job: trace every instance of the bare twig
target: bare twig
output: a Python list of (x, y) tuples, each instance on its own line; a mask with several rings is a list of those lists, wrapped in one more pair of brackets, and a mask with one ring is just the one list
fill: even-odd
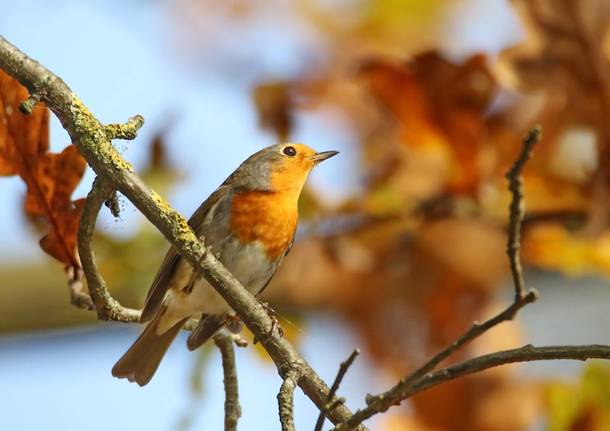
[(509, 209), (509, 222), (507, 252), (509, 258), (515, 293), (515, 302), (520, 301), (525, 295), (524, 282), (520, 257), (521, 227), (525, 213), (524, 196), (522, 188), (522, 180), (521, 175), (524, 167), (531, 155), (534, 146), (541, 138), (542, 130), (540, 126), (535, 126), (526, 136), (523, 141), (522, 149), (517, 159), (506, 175), (509, 182), (509, 189), (512, 194), (512, 198)]
[(109, 124), (104, 127), (107, 136), (109, 140), (115, 139), (134, 140), (137, 136), (137, 131), (143, 126), (144, 122), (144, 118), (140, 115), (136, 115), (128, 119), (127, 123), (121, 124)]
[(66, 271), (68, 276), (68, 285), (70, 293), (70, 300), (71, 304), (79, 308), (91, 310), (96, 309), (90, 297), (83, 289), (83, 270), (79, 267), (69, 266)]
[(214, 341), (221, 353), (224, 379), (225, 399), (225, 403), (224, 407), (225, 411), (224, 426), (225, 431), (233, 431), (237, 430), (237, 425), (238, 421), (241, 416), (241, 408), (239, 403), (238, 384), (237, 373), (235, 359), (235, 353), (233, 345), (233, 338), (222, 334), (219, 334), (214, 337)]
[(78, 234), (78, 251), (86, 278), (90, 296), (93, 301), (99, 320), (114, 320), (128, 322), (139, 322), (140, 311), (124, 307), (110, 295), (103, 277), (97, 270), (95, 256), (92, 249), (91, 241), (100, 209), (112, 190), (108, 182), (98, 177), (94, 180), (92, 188), (88, 195), (82, 214)]
[(518, 311), (526, 305), (535, 301), (538, 297), (536, 290), (530, 290), (525, 296), (518, 301), (513, 303), (502, 312), (482, 323), (475, 323), (461, 336), (455, 341), (434, 356), (422, 366), (412, 373), (399, 381), (395, 386), (379, 395), (366, 397), (367, 407), (356, 412), (352, 418), (347, 422), (348, 427), (337, 426), (336, 430), (352, 429), (356, 425), (369, 418), (375, 414), (386, 410), (393, 405), (402, 400), (393, 400), (393, 398), (389, 398), (389, 394), (400, 393), (409, 394), (410, 389), (418, 384), (428, 373), (436, 368), (440, 363), (462, 347), (500, 323), (512, 319)]
[[(539, 297), (535, 290), (530, 290), (525, 296), (518, 301), (513, 303), (504, 310), (486, 321), (482, 323), (475, 322), (468, 330), (451, 344), (439, 352), (414, 372), (399, 382), (406, 386), (410, 386), (427, 373), (435, 369), (440, 363), (462, 347), (500, 323), (512, 319), (518, 311), (526, 305), (533, 302)], [(375, 397), (368, 397), (367, 404), (372, 403)]]
[(343, 431), (353, 429), (362, 421), (379, 412), (385, 411), (390, 407), (399, 403), (403, 400), (432, 387), (463, 376), (476, 373), (490, 368), (512, 363), (532, 361), (566, 359), (576, 360), (599, 359), (610, 359), (610, 346), (600, 345), (566, 346), (552, 346), (536, 347), (528, 345), (520, 348), (496, 352), (471, 359), (427, 374), (408, 387), (400, 384), (396, 385), (381, 396), (377, 397), (367, 408), (359, 411), (345, 423), (339, 425), (332, 431)]
[(333, 400), (340, 385), (346, 373), (353, 363), (356, 358), (360, 353), (359, 349), (355, 349), (345, 361), (340, 364), (339, 370), (330, 390), (327, 402), (327, 409), (321, 410), (315, 426), (314, 431), (321, 431), (326, 417), (326, 413), (345, 401), (340, 398)]
[[(192, 267), (203, 274), (205, 278), (227, 302), (261, 343), (272, 359), (282, 377), (295, 368), (300, 370), (299, 386), (318, 408), (324, 407), (330, 389), (287, 340), (276, 335), (269, 336), (273, 323), (261, 305), (218, 260), (213, 253), (204, 253), (205, 247), (190, 229), (186, 220), (156, 193), (148, 188), (134, 172), (133, 167), (123, 159), (113, 146), (106, 129), (62, 80), (40, 64), (27, 56), (4, 38), (0, 36), (0, 68), (15, 78), (33, 94), (39, 95), (41, 100), (53, 111), (69, 134), (73, 142), (100, 178), (109, 183), (107, 190), (119, 190), (166, 238)], [(328, 413), (334, 424), (347, 420), (352, 414), (343, 404)], [(95, 262), (90, 252), (88, 267), (83, 266), (86, 276), (100, 287), (102, 279), (95, 269)], [(136, 310), (125, 310), (115, 316), (102, 311), (102, 315), (125, 321), (137, 321)], [(115, 300), (106, 298), (103, 294), (105, 287), (98, 292), (102, 294), (100, 304), (118, 305)], [(99, 204), (91, 205), (90, 212), (97, 211), (109, 194), (105, 193)], [(90, 240), (93, 224), (89, 215), (88, 232)], [(90, 250), (90, 241), (82, 239), (78, 241), (88, 244)]]
[[(109, 320), (125, 322), (139, 322), (141, 311), (122, 306), (109, 292), (105, 281), (97, 269), (96, 261), (91, 242), (100, 208), (112, 191), (108, 183), (99, 177), (96, 177), (86, 200), (81, 217), (77, 241), (79, 255), (87, 283), (90, 299), (95, 306), (90, 309), (95, 309), (100, 320)], [(197, 321), (190, 318), (184, 326), (184, 330), (191, 330), (196, 327)]]
[(536, 347), (531, 345), (527, 345), (519, 348), (501, 351), (473, 358), (465, 361), (428, 374), (413, 387), (408, 397), (442, 383), (451, 380), (467, 375), (477, 373), (487, 369), (512, 363), (548, 360), (574, 360), (585, 361), (589, 359), (610, 359), (610, 346), (604, 345), (586, 345), (546, 346)]
[[(509, 209), (509, 221), (507, 249), (514, 285), (515, 293), (513, 303), (501, 312), (482, 323), (475, 322), (468, 330), (451, 344), (439, 352), (414, 372), (400, 380), (396, 385), (389, 390), (376, 396), (368, 395), (366, 399), (367, 407), (356, 412), (346, 425), (339, 425), (336, 429), (350, 429), (375, 414), (384, 411), (410, 396), (412, 388), (416, 387), (428, 373), (432, 371), (442, 362), (462, 347), (500, 323), (513, 319), (519, 310), (525, 306), (537, 300), (539, 294), (533, 289), (525, 293), (523, 274), (519, 255), (522, 223), (524, 216), (524, 206), (521, 174), (526, 163), (530, 158), (533, 147), (539, 140), (541, 136), (541, 127), (535, 127), (524, 138), (521, 152), (506, 175), (512, 195), (512, 199)], [(405, 398), (394, 398), (394, 394), (405, 394)]]
[(19, 106), (19, 110), (24, 114), (28, 115), (32, 113), (33, 109), (38, 102), (40, 101), (40, 97), (39, 95), (35, 93), (31, 93), (27, 100), (23, 101)]
[(294, 368), (287, 372), (285, 376), (277, 397), (278, 403), (278, 409), (281, 426), (282, 431), (295, 431), (294, 416), (294, 391), (300, 377), (300, 371), (298, 368)]

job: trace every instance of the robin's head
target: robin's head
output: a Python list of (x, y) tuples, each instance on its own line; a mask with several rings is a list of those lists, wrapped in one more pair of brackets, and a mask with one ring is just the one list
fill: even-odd
[(287, 191), (300, 192), (311, 170), (319, 163), (337, 154), (337, 151), (317, 152), (303, 144), (284, 143), (267, 147), (249, 157), (236, 171), (232, 176), (231, 180), (240, 184), (234, 184), (253, 190), (265, 190), (279, 192)]

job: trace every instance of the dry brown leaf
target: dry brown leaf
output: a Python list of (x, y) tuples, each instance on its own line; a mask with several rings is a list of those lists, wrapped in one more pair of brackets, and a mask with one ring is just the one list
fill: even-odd
[(19, 110), (19, 104), (28, 98), (27, 90), (15, 80), (0, 71), (0, 175), (19, 175), (27, 186), (25, 209), (28, 215), (45, 219), (49, 226), (49, 233), (41, 239), (40, 244), (43, 250), (58, 260), (72, 267), (80, 267), (76, 249), (76, 236), (84, 200), (72, 201), (71, 196), (82, 177), (87, 163), (74, 146), (70, 145), (58, 154), (49, 152), (48, 109), (40, 105), (36, 106), (30, 115), (24, 115)]
[(277, 137), (279, 142), (287, 142), (293, 125), (292, 112), (293, 103), (291, 99), (290, 88), (288, 83), (278, 81), (262, 84), (255, 87), (252, 94), (257, 110), (259, 123), (260, 127), (274, 133)]

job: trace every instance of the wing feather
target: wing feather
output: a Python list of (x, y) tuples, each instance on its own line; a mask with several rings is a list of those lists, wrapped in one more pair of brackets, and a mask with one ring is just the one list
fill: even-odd
[[(140, 321), (144, 323), (152, 320), (160, 308), (174, 276), (175, 270), (182, 258), (172, 245), (168, 251), (156, 275), (148, 292), (142, 312)], [(229, 196), (229, 187), (223, 184), (206, 200), (201, 204), (188, 221), (189, 226), (194, 230), (195, 234), (201, 236), (202, 227), (211, 222), (213, 218), (214, 212), (222, 200)]]

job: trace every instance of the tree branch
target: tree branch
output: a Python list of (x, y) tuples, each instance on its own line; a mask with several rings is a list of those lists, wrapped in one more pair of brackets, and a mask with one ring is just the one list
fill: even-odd
[(582, 345), (546, 346), (538, 347), (527, 345), (519, 348), (501, 351), (473, 358), (428, 374), (410, 389), (410, 393), (404, 395), (408, 397), (437, 385), (463, 376), (480, 372), (491, 368), (513, 363), (547, 360), (576, 360), (585, 361), (589, 359), (610, 359), (610, 345)]
[(90, 296), (83, 290), (83, 271), (80, 267), (70, 266), (66, 270), (68, 277), (68, 285), (70, 293), (70, 303), (78, 308), (90, 310), (94, 310), (95, 306), (92, 301)]
[(390, 407), (398, 404), (403, 400), (432, 387), (463, 376), (480, 372), (490, 368), (512, 363), (533, 361), (567, 359), (575, 360), (600, 359), (610, 359), (610, 346), (600, 345), (566, 346), (552, 346), (536, 347), (527, 345), (516, 349), (501, 351), (477, 357), (427, 374), (412, 384), (408, 386), (399, 383), (392, 388), (376, 398), (367, 408), (359, 411), (345, 423), (339, 425), (332, 431), (343, 431), (352, 429), (364, 420), (377, 413), (386, 411)]
[(238, 421), (241, 416), (241, 408), (239, 403), (238, 382), (235, 358), (235, 354), (232, 337), (221, 334), (214, 336), (214, 341), (221, 353), (224, 379), (225, 399), (225, 412), (224, 427), (225, 431), (236, 431)]
[[(537, 299), (539, 294), (534, 290), (530, 290), (524, 297), (517, 301), (495, 316), (482, 323), (475, 323), (459, 338), (434, 356), (422, 366), (412, 373), (402, 379), (390, 389), (376, 396), (366, 396), (367, 407), (358, 411), (344, 424), (339, 425), (334, 429), (338, 431), (353, 429), (363, 421), (378, 413), (386, 411), (390, 407), (411, 396), (411, 389), (420, 384), (422, 380), (426, 378), (428, 373), (436, 368), (440, 363), (462, 347), (500, 323), (512, 319), (521, 308)], [(395, 398), (395, 394), (405, 394), (404, 398)]]
[(521, 228), (525, 213), (524, 196), (522, 188), (522, 179), (521, 175), (526, 163), (530, 159), (533, 148), (539, 141), (542, 134), (541, 126), (537, 126), (531, 129), (524, 139), (521, 151), (517, 159), (505, 176), (509, 182), (509, 189), (512, 194), (512, 199), (509, 208), (509, 226), (508, 233), (507, 254), (509, 258), (515, 293), (515, 302), (520, 301), (525, 295), (524, 281), (520, 259)]
[(81, 217), (78, 235), (78, 250), (84, 272), (86, 276), (89, 293), (94, 304), (99, 320), (113, 320), (127, 322), (139, 322), (140, 311), (124, 307), (110, 295), (105, 282), (98, 270), (91, 242), (97, 219), (100, 209), (110, 194), (112, 190), (108, 182), (97, 176), (87, 197)]
[[(113, 192), (108, 182), (99, 176), (94, 179), (92, 188), (87, 197), (81, 216), (77, 240), (78, 252), (86, 279), (90, 298), (100, 320), (110, 320), (124, 322), (139, 322), (141, 311), (125, 307), (110, 295), (105, 281), (97, 269), (96, 259), (92, 247), (92, 238), (95, 228), (98, 215), (102, 206)], [(188, 330), (192, 330), (198, 323), (191, 318), (184, 327)]]
[(289, 371), (285, 376), (277, 397), (278, 401), (278, 409), (282, 431), (294, 431), (296, 430), (294, 422), (294, 391), (300, 376), (300, 371), (297, 367)]
[[(287, 340), (271, 333), (272, 321), (258, 301), (250, 295), (212, 253), (204, 253), (205, 247), (194, 234), (183, 217), (166, 203), (157, 193), (149, 189), (135, 173), (132, 166), (124, 160), (112, 145), (110, 134), (63, 81), (40, 64), (27, 56), (5, 39), (0, 36), (0, 68), (15, 78), (53, 111), (69, 134), (73, 142), (100, 178), (109, 184), (107, 190), (119, 190), (158, 229), (195, 270), (201, 271), (205, 278), (227, 302), (261, 343), (272, 359), (282, 377), (292, 370), (299, 369), (301, 373), (298, 385), (320, 410), (325, 406), (330, 389)], [(353, 415), (343, 404), (328, 414), (335, 424), (346, 420)], [(103, 281), (96, 271), (86, 276), (98, 282)], [(95, 261), (91, 258), (86, 273), (94, 270)], [(129, 312), (127, 321), (136, 321), (136, 314)], [(97, 203), (91, 207), (99, 211)]]
[(512, 199), (509, 208), (509, 221), (507, 247), (507, 254), (509, 258), (515, 293), (513, 303), (501, 312), (482, 323), (475, 322), (468, 330), (451, 344), (439, 352), (414, 372), (400, 380), (397, 384), (387, 391), (379, 395), (366, 397), (367, 407), (358, 411), (344, 424), (337, 425), (336, 430), (352, 429), (363, 421), (380, 412), (385, 411), (410, 396), (413, 388), (421, 384), (422, 380), (442, 362), (462, 347), (500, 323), (513, 319), (519, 310), (525, 306), (537, 300), (538, 296), (537, 291), (533, 289), (525, 293), (524, 282), (520, 257), (521, 228), (525, 210), (524, 206), (521, 174), (531, 155), (534, 146), (541, 138), (541, 127), (535, 127), (524, 137), (521, 151), (506, 175), (512, 195)]
[(321, 431), (326, 417), (326, 413), (345, 401), (340, 398), (333, 400), (340, 385), (346, 373), (353, 363), (356, 358), (360, 353), (359, 349), (355, 349), (347, 359), (340, 364), (339, 370), (330, 390), (327, 402), (327, 409), (321, 410), (315, 426), (314, 431)]
[[(440, 363), (462, 347), (500, 323), (508, 320), (512, 320), (518, 311), (526, 305), (535, 301), (538, 297), (538, 293), (534, 290), (530, 290), (523, 298), (513, 303), (504, 310), (486, 321), (482, 323), (475, 322), (468, 330), (451, 344), (436, 354), (422, 366), (406, 377), (400, 380), (399, 384), (406, 388), (412, 386), (427, 373), (435, 369)], [(369, 396), (366, 401), (369, 406), (375, 403), (376, 399), (380, 397), (384, 397), (385, 393), (377, 396)]]
[(33, 109), (35, 106), (40, 100), (40, 96), (34, 93), (31, 93), (27, 100), (23, 101), (19, 106), (19, 110), (24, 114), (28, 115), (32, 113)]
[(127, 123), (121, 124), (109, 124), (105, 126), (105, 131), (108, 139), (118, 139), (131, 140), (135, 139), (137, 135), (137, 131), (143, 126), (144, 122), (144, 118), (140, 115), (136, 115), (128, 119)]

